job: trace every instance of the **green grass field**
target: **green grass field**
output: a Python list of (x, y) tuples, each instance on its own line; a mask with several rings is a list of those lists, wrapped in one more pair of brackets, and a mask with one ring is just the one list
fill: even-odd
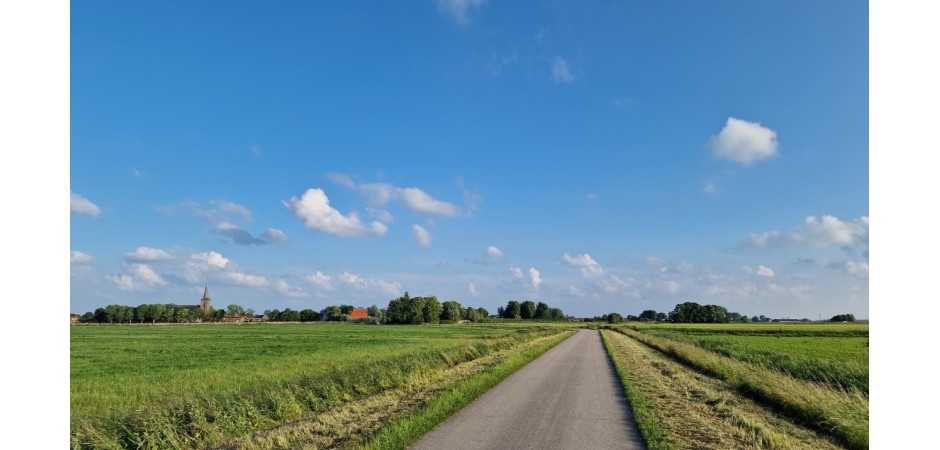
[[(608, 347), (620, 367), (621, 377), (630, 394), (641, 399), (638, 403), (646, 409), (637, 414), (655, 418), (650, 422), (660, 422), (660, 416), (675, 421), (672, 429), (657, 429), (650, 439), (663, 444), (656, 448), (697, 447), (710, 448), (789, 447), (793, 445), (780, 436), (794, 436), (794, 431), (780, 432), (782, 425), (773, 425), (772, 416), (787, 417), (791, 424), (809, 429), (838, 445), (850, 448), (868, 448), (868, 324), (732, 324), (710, 325), (656, 324), (630, 324), (612, 328), (627, 338), (606, 336)], [(711, 447), (701, 434), (710, 429), (702, 424), (720, 423), (720, 418), (737, 415), (749, 418), (737, 420), (721, 431), (714, 431), (710, 438), (749, 434), (740, 430), (742, 423), (751, 431), (748, 437)], [(700, 406), (702, 392), (727, 392), (705, 401), (723, 405), (723, 409), (702, 411), (702, 418), (714, 413), (713, 419), (694, 423), (689, 411)], [(744, 401), (754, 401), (767, 411), (765, 415)], [(672, 403), (666, 402), (667, 391), (678, 390)], [(691, 435), (681, 430), (698, 430), (699, 435)], [(641, 369), (641, 365), (658, 369), (650, 371)], [(686, 399), (697, 399), (689, 404)]]
[(220, 445), (233, 438), (243, 436), (387, 390), (427, 380), (458, 364), (501, 353), (531, 342), (564, 333), (564, 327), (462, 325), (440, 326), (385, 326), (319, 323), (311, 324), (174, 325), (72, 326), (70, 359), (72, 448), (201, 448)]

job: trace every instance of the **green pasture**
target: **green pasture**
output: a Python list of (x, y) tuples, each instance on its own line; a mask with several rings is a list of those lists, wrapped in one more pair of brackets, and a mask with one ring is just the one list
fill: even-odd
[(858, 390), (867, 395), (869, 388), (869, 369), (868, 324), (736, 324), (702, 325), (641, 325), (636, 330), (650, 335), (688, 342), (707, 350), (765, 368), (780, 371), (796, 378), (829, 384), (837, 388)]
[(233, 395), (251, 388), (358, 366), (411, 354), (456, 348), (524, 332), (529, 328), (513, 328), (489, 326), (384, 326), (328, 323), (268, 324), (71, 326), (70, 357), (71, 418), (76, 419), (121, 415), (140, 406), (183, 397)]

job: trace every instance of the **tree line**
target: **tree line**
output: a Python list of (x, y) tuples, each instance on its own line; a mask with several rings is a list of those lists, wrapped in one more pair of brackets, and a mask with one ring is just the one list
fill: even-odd
[[(592, 318), (593, 321), (605, 321), (609, 323), (620, 323), (626, 321), (648, 322), (650, 321), (680, 323), (734, 323), (769, 322), (773, 320), (763, 315), (749, 317), (736, 312), (729, 312), (725, 307), (718, 305), (701, 305), (695, 302), (685, 302), (678, 305), (669, 313), (645, 310), (639, 316), (629, 315), (625, 317), (615, 312)], [(836, 315), (831, 321), (854, 321), (854, 315)], [(811, 322), (805, 318), (801, 322)]]

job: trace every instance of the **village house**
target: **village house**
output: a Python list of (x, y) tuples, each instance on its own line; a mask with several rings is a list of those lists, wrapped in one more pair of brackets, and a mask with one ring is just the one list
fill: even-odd
[(349, 315), (349, 319), (352, 320), (366, 318), (369, 316), (369, 312), (367, 308), (355, 308)]

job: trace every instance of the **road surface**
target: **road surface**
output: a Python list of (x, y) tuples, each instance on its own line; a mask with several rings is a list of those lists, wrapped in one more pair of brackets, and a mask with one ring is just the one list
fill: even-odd
[(411, 448), (424, 450), (477, 449), (640, 449), (645, 448), (623, 394), (620, 382), (606, 352), (599, 331), (581, 329), (573, 336), (519, 370), (426, 435)]

